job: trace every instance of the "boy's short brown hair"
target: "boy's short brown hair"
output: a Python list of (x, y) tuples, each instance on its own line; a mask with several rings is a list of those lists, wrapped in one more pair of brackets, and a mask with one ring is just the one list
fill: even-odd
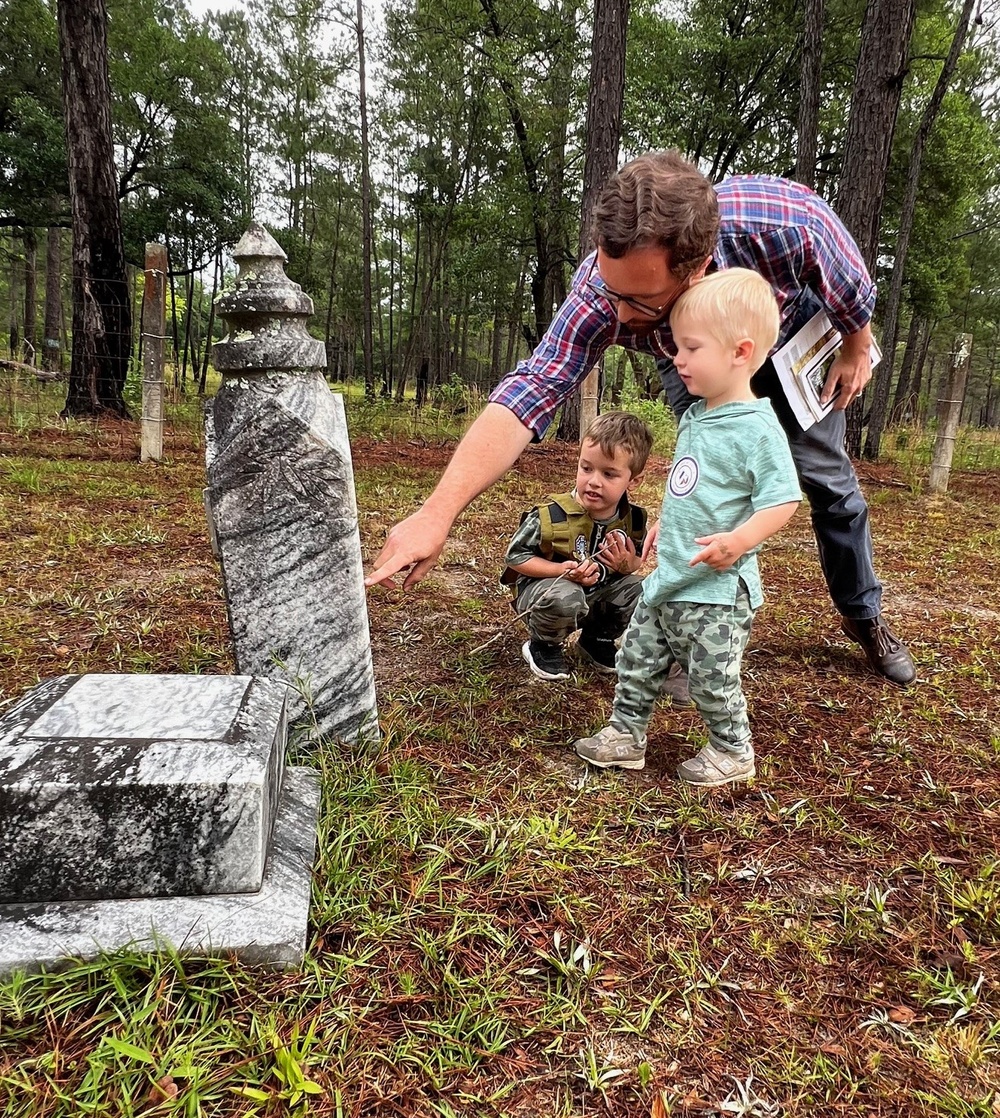
[(637, 416), (629, 412), (615, 411), (599, 415), (588, 428), (581, 441), (597, 445), (605, 455), (612, 459), (618, 450), (623, 449), (629, 454), (629, 469), (634, 478), (644, 471), (653, 443), (653, 434), (648, 425)]
[(618, 260), (632, 249), (659, 245), (669, 253), (668, 265), (673, 275), (683, 280), (695, 272), (715, 250), (719, 226), (718, 200), (713, 185), (695, 166), (675, 150), (647, 153), (625, 164), (603, 187), (595, 206), (592, 222), (593, 241), (609, 256)]
[(777, 339), (780, 325), (780, 316), (775, 296), (770, 284), (758, 272), (742, 268), (729, 268), (714, 273), (695, 283), (684, 292), (673, 307), (670, 317), (671, 328), (676, 331), (675, 323), (687, 319), (701, 324), (718, 342), (727, 347), (735, 346), (742, 339), (749, 338), (755, 343), (752, 364), (753, 372), (763, 364)]

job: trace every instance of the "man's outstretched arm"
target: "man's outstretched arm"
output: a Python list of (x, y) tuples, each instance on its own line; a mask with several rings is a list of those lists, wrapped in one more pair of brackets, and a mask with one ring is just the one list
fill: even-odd
[(418, 510), (392, 528), (370, 574), (365, 580), (365, 586), (380, 584), (395, 588), (394, 576), (407, 571), (402, 588), (409, 588), (421, 580), (437, 561), (454, 521), (473, 499), (502, 477), (532, 440), (532, 434), (510, 410), (498, 404), (490, 403), (481, 412), (460, 442), (434, 491)]

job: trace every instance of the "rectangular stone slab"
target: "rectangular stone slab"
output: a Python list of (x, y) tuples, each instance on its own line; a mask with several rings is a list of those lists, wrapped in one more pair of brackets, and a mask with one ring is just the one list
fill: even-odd
[(167, 944), (189, 955), (224, 955), (232, 953), (245, 962), (285, 968), (299, 966), (304, 958), (320, 792), (316, 772), (301, 768), (287, 769), (266, 870), (260, 890), (253, 894), (0, 905), (0, 976), (66, 965), (73, 959), (90, 959), (118, 949), (155, 950)]
[(249, 892), (260, 889), (283, 770), (287, 735), (286, 684), (251, 676), (147, 675), (63, 676), (35, 688), (0, 720), (0, 903)]

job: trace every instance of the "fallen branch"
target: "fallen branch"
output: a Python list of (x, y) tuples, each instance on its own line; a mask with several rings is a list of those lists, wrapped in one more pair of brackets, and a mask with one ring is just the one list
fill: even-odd
[(53, 381), (59, 378), (59, 373), (38, 368), (32, 365), (10, 359), (0, 359), (0, 369), (16, 373), (35, 376), (39, 381)]

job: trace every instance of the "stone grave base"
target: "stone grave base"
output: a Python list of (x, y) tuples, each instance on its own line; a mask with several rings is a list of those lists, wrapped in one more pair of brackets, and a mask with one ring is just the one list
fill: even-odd
[(73, 959), (91, 959), (117, 949), (156, 950), (168, 943), (183, 953), (202, 955), (233, 954), (246, 963), (286, 967), (300, 966), (304, 956), (320, 794), (317, 775), (306, 768), (287, 768), (285, 774), (262, 884), (260, 892), (180, 897), (0, 904), (0, 975), (65, 965)]

